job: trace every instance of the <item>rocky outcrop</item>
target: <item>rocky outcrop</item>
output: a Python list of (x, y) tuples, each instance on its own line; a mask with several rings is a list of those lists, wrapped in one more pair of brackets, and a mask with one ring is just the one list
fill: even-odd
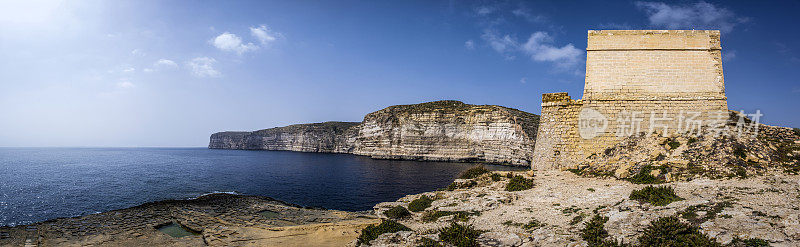
[(282, 127), (273, 128), (249, 132), (221, 132), (213, 134), (210, 139), (209, 148), (214, 149), (236, 149), (259, 150), (281, 150), (290, 151), (346, 153), (352, 150), (353, 141), (357, 132), (356, 126), (360, 123), (354, 122), (322, 122), (324, 123), (299, 124)]
[(222, 132), (213, 134), (208, 148), (219, 149), (283, 150), (310, 152), (350, 153), (384, 159), (411, 159), (416, 160), (481, 162), (516, 165), (530, 165), (540, 116), (518, 110), (494, 105), (472, 105), (457, 101), (438, 101), (418, 104), (393, 106), (368, 114), (361, 123), (347, 122), (331, 122), (294, 125), (251, 132)]
[(444, 161), (474, 161), (520, 165), (530, 165), (539, 119), (536, 115), (514, 109), (492, 105), (471, 105), (456, 101), (438, 101), (421, 104), (393, 106), (368, 114), (361, 124), (353, 154), (366, 155), (376, 158), (409, 159)]

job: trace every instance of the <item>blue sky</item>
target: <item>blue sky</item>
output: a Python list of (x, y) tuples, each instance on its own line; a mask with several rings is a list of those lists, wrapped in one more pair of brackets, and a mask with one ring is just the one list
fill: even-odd
[(799, 2), (683, 2), (517, 1), (195, 1), (4, 1), (0, 2), (0, 128), (0, 146), (205, 146), (211, 133), (224, 130), (252, 130), (298, 123), (329, 121), (359, 121), (367, 113), (389, 106), (454, 98), (472, 104), (497, 104), (539, 114), (542, 93), (567, 92), (574, 98), (582, 97), (587, 29), (721, 29), (725, 79), (730, 109), (761, 110), (767, 124), (800, 127), (800, 82), (800, 30), (796, 13), (800, 13)]

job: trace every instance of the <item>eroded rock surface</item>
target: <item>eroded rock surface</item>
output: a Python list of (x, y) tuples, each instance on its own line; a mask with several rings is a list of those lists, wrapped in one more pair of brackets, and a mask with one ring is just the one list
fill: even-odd
[[(383, 212), (394, 206), (407, 206), (412, 201), (424, 195), (435, 199), (430, 207), (420, 212), (413, 212), (409, 218), (397, 220), (414, 231), (384, 234), (369, 243), (374, 246), (416, 246), (424, 238), (439, 240), (438, 231), (453, 222), (472, 225), (477, 229), (485, 231), (477, 240), (483, 246), (588, 246), (580, 236), (580, 231), (594, 214), (610, 218), (605, 226), (611, 237), (629, 244), (637, 244), (637, 239), (650, 222), (662, 217), (677, 216), (683, 221), (699, 227), (701, 232), (723, 244), (727, 244), (737, 237), (741, 239), (758, 238), (768, 241), (772, 246), (797, 246), (800, 242), (800, 226), (798, 219), (800, 212), (800, 176), (781, 173), (773, 173), (742, 179), (713, 179), (703, 178), (686, 181), (668, 183), (683, 200), (671, 203), (665, 206), (656, 206), (629, 199), (631, 191), (645, 187), (612, 177), (600, 178), (582, 177), (566, 171), (542, 171), (534, 176), (535, 186), (529, 190), (510, 192), (504, 190), (509, 178), (499, 175), (500, 181), (495, 181), (487, 175), (474, 179), (476, 185), (471, 188), (431, 192), (407, 196), (395, 202), (387, 202), (376, 205), (375, 210), (380, 217), (384, 217)], [(431, 221), (425, 217), (435, 211), (464, 212), (463, 216), (453, 215), (443, 216)]]

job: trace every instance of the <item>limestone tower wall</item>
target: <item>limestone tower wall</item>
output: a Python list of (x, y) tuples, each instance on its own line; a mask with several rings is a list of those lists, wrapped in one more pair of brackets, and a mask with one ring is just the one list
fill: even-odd
[(599, 31), (589, 30), (588, 37), (585, 86), (582, 100), (573, 100), (565, 93), (544, 94), (542, 100), (542, 111), (534, 154), (533, 165), (535, 169), (565, 169), (574, 167), (585, 157), (602, 152), (629, 135), (651, 132), (659, 132), (666, 135), (677, 132), (695, 132), (699, 128), (715, 127), (727, 118), (727, 105), (722, 68), (720, 37), (719, 30), (608, 30)]

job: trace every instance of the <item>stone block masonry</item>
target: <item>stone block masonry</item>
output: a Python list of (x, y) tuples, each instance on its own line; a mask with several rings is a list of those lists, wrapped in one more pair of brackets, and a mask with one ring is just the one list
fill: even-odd
[(566, 93), (543, 94), (542, 99), (542, 110), (533, 159), (533, 169), (564, 169), (573, 168), (583, 159), (593, 154), (602, 152), (626, 136), (646, 132), (660, 132), (666, 134), (678, 132), (690, 132), (700, 128), (712, 126), (727, 118), (727, 100), (725, 93), (719, 30), (627, 30), (599, 31), (589, 30), (588, 37), (585, 86), (582, 99), (574, 100)]

